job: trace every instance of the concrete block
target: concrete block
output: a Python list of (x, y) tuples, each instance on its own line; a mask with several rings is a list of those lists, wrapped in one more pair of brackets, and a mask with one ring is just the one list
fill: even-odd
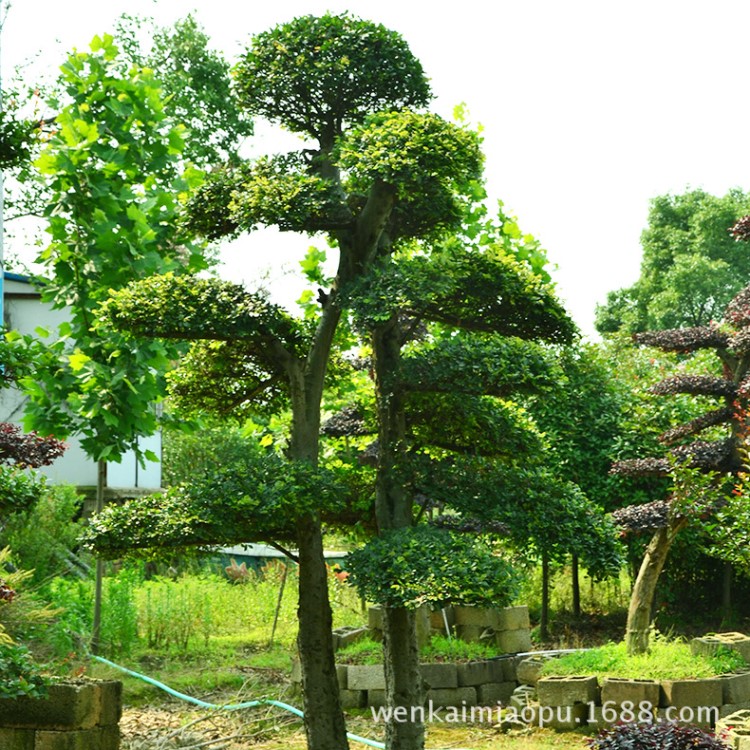
[(464, 665), (459, 665), (447, 663), (427, 663), (420, 664), (419, 668), (422, 678), (429, 688), (433, 689), (456, 688), (460, 684), (458, 680), (458, 669)]
[(601, 705), (611, 704), (617, 706), (630, 702), (636, 708), (643, 704), (648, 704), (654, 709), (659, 705), (660, 695), (660, 682), (653, 680), (621, 679), (608, 678), (603, 681), (601, 688)]
[(118, 727), (114, 726), (107, 727), (97, 727), (85, 730), (40, 730), (36, 731), (34, 750), (118, 750), (120, 737)]
[(517, 682), (492, 682), (482, 684), (477, 686), (477, 698), (479, 705), (508, 705), (511, 698), (517, 686)]
[[(454, 608), (449, 606), (442, 609), (431, 610), (430, 615), (430, 624), (433, 632), (438, 632), (444, 635), (446, 634), (445, 621), (447, 619), (448, 627), (451, 632), (456, 622)], [(443, 612), (446, 616), (444, 621)]]
[(519, 660), (516, 667), (516, 678), (519, 683), (529, 685), (536, 685), (541, 676), (543, 666), (546, 660), (544, 657), (527, 657)]
[(99, 720), (101, 707), (101, 698), (93, 682), (55, 683), (49, 686), (47, 698), (23, 698), (11, 700), (0, 700), (0, 726), (8, 727), (54, 729), (58, 730), (73, 729), (88, 729), (96, 726)]
[(526, 629), (520, 629), (518, 630), (512, 630), (497, 632), (495, 634), (496, 645), (505, 653), (518, 653), (530, 651), (532, 646), (530, 631)]
[(473, 706), (477, 705), (477, 693), (475, 687), (459, 687), (450, 689), (436, 689), (427, 691), (427, 702), (431, 701), (433, 706)]
[(366, 705), (372, 707), (382, 707), (386, 705), (385, 690), (383, 689), (366, 690)]
[(596, 702), (598, 695), (598, 685), (597, 678), (593, 676), (553, 676), (540, 678), (536, 686), (539, 702), (543, 706), (571, 706), (577, 703), (584, 703)]
[(383, 631), (383, 615), (382, 608), (378, 605), (368, 607), (368, 628), (371, 630), (376, 630)]
[(122, 715), (122, 693), (123, 687), (122, 682), (115, 680), (96, 682), (99, 706), (99, 719), (98, 724), (102, 726), (118, 725)]
[(484, 608), (468, 606), (455, 606), (454, 611), (456, 624), (460, 626), (470, 625), (485, 628), (491, 627), (496, 615), (496, 611)]
[(520, 659), (514, 656), (504, 656), (493, 659), (502, 665), (503, 671), (503, 681), (518, 681), (517, 676), (517, 669)]
[(746, 729), (750, 731), (750, 709), (741, 709), (741, 710), (731, 713), (721, 718), (716, 724), (716, 733), (718, 734), (722, 731), (728, 731), (732, 728)]
[(302, 680), (301, 667), (301, 663), (298, 657), (293, 657), (292, 661), (290, 679), (292, 683), (299, 684)]
[(334, 644), (334, 649), (336, 650), (355, 643), (368, 635), (369, 629), (364, 627), (360, 628), (346, 627), (333, 630)]
[(475, 686), (487, 683), (495, 683), (504, 682), (503, 666), (500, 662), (493, 660), (481, 661), (462, 663), (457, 665), (458, 686)]
[(383, 665), (349, 665), (347, 671), (347, 689), (354, 690), (365, 690), (369, 691), (385, 689), (385, 678)]
[(737, 704), (724, 704), (719, 707), (719, 715), (720, 719), (728, 717), (740, 711), (750, 709), (750, 701)]
[(584, 704), (576, 704), (572, 705), (562, 705), (552, 706), (540, 705), (538, 709), (537, 725), (543, 727), (558, 730), (573, 730), (586, 726), (589, 706)]
[(458, 624), (456, 627), (456, 632), (459, 639), (469, 642), (475, 642), (479, 641), (484, 633), (489, 629), (484, 626), (476, 625), (464, 625)]
[(690, 643), (691, 650), (694, 654), (711, 656), (715, 654), (719, 647), (729, 648), (738, 652), (744, 659), (748, 663), (750, 663), (750, 637), (741, 633), (734, 632), (707, 635), (699, 638), (694, 638)]
[(348, 665), (337, 664), (335, 667), (337, 675), (338, 684), (340, 689), (348, 689)]
[(724, 704), (739, 704), (750, 701), (750, 670), (744, 670), (731, 673), (719, 676), (723, 684), (723, 689), (722, 700)]
[(536, 702), (537, 698), (537, 692), (535, 687), (525, 685), (521, 685), (514, 690), (509, 701), (509, 705), (517, 709), (522, 709)]
[(508, 607), (497, 610), (493, 610), (493, 615), (492, 626), (496, 631), (530, 629), (530, 619), (527, 605), (522, 606)]
[(32, 729), (6, 728), (0, 728), (0, 747), (4, 750), (34, 750), (35, 731)]
[(339, 692), (341, 704), (342, 708), (362, 708), (366, 706), (367, 700), (367, 692), (362, 690), (355, 690), (341, 689)]
[(718, 678), (707, 678), (709, 679), (686, 680), (661, 680), (660, 706), (665, 707), (669, 706), (684, 707), (709, 707), (722, 705), (723, 693), (723, 681)]

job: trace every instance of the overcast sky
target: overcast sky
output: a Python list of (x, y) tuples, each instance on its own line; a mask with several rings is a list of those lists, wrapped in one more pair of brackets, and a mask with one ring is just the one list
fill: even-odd
[[(122, 12), (154, 16), (160, 23), (170, 23), (193, 10), (216, 46), (233, 61), (253, 34), (302, 14), (348, 11), (400, 31), (422, 62), (437, 95), (433, 110), (449, 118), (455, 105), (465, 101), (473, 120), (484, 125), (487, 186), (492, 197), (502, 199), (525, 231), (537, 236), (558, 268), (554, 276), (570, 312), (585, 332), (592, 333), (595, 304), (605, 301), (607, 291), (632, 283), (638, 277), (641, 253), (639, 238), (646, 221), (650, 198), (698, 187), (719, 195), (734, 187), (750, 190), (750, 149), (748, 145), (748, 36), (750, 32), (750, 3), (739, 0), (690, 1), (644, 0), (616, 3), (603, 0), (525, 0), (451, 3), (288, 0), (242, 2), (237, 0), (13, 0), (3, 32), (1, 61), (5, 77), (12, 66), (40, 50), (43, 62), (55, 67), (70, 47), (86, 48), (93, 34), (112, 31), (115, 18)], [(284, 292), (302, 287), (283, 275), (304, 252), (310, 240), (261, 234), (242, 239), (226, 250), (224, 275), (253, 284), (263, 266), (273, 267), (269, 283)], [(257, 151), (276, 148), (272, 135), (258, 137)]]

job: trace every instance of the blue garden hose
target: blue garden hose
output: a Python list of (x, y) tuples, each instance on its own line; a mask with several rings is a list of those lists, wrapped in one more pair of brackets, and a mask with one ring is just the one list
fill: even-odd
[[(179, 692), (154, 679), (126, 668), (99, 656), (91, 655), (92, 658), (106, 665), (152, 685), (179, 699), (203, 708), (217, 710), (236, 710), (257, 707), (263, 705), (271, 705), (291, 713), (303, 719), (305, 714), (299, 709), (283, 702), (271, 699), (259, 699), (236, 704), (228, 704), (222, 705), (209, 703)], [(348, 739), (382, 750), (386, 747), (384, 743), (359, 736), (352, 733), (347, 733)]]

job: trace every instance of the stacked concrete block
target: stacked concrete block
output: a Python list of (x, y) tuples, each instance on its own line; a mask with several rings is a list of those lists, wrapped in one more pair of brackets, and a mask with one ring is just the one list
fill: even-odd
[(425, 684), (428, 689), (450, 689), (457, 688), (461, 683), (459, 682), (458, 671), (461, 665), (449, 663), (426, 663), (419, 666), (421, 676)]
[(552, 676), (539, 678), (536, 687), (540, 704), (546, 706), (571, 706), (577, 704), (589, 704), (598, 702), (598, 682), (596, 677), (590, 676)]
[(721, 718), (716, 724), (715, 730), (716, 736), (721, 736), (728, 745), (736, 750), (750, 750), (750, 710), (744, 709), (733, 713)]
[(601, 704), (619, 707), (630, 705), (636, 707), (647, 705), (655, 709), (660, 703), (660, 683), (656, 680), (622, 679), (608, 678), (603, 680), (601, 688)]
[(697, 655), (702, 655), (713, 656), (721, 646), (738, 652), (746, 662), (750, 664), (750, 637), (741, 633), (735, 632), (724, 633), (712, 634), (697, 638), (692, 639), (690, 646), (693, 653)]
[(78, 681), (50, 685), (47, 698), (0, 699), (0, 747), (9, 750), (118, 750), (120, 743), (119, 722), (122, 710), (122, 683), (114, 681)]
[(710, 678), (708, 679), (682, 680), (661, 680), (660, 707), (717, 707), (723, 704), (723, 680), (719, 678)]
[(334, 651), (344, 648), (360, 640), (369, 634), (369, 629), (366, 627), (357, 628), (351, 627), (343, 627), (333, 630), (332, 634)]

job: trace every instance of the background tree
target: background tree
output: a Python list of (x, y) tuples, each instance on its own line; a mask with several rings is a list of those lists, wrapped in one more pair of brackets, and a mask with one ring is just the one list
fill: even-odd
[(694, 190), (681, 195), (659, 196), (652, 201), (649, 213), (648, 226), (642, 235), (643, 258), (640, 278), (633, 286), (609, 293), (606, 305), (597, 307), (596, 328), (602, 335), (617, 331), (634, 332), (690, 326), (703, 326), (720, 319), (726, 304), (743, 288), (750, 273), (750, 259), (744, 246), (735, 242), (727, 230), (750, 210), (750, 196), (739, 190), (732, 190), (720, 199), (701, 190)]
[[(650, 389), (656, 396), (684, 393), (719, 399), (721, 406), (664, 433), (660, 439), (671, 447), (669, 456), (626, 460), (615, 463), (612, 470), (620, 475), (673, 475), (673, 493), (670, 499), (624, 509), (615, 513), (616, 520), (628, 530), (653, 532), (631, 595), (626, 634), (629, 652), (640, 653), (646, 650), (656, 583), (675, 537), (690, 521), (692, 517), (712, 512), (734, 476), (743, 470), (742, 449), (745, 431), (748, 366), (748, 336), (750, 288), (744, 288), (727, 306), (724, 318), (725, 327), (707, 326), (636, 334), (635, 339), (638, 343), (669, 351), (688, 353), (704, 350), (714, 351), (721, 365), (721, 376), (701, 375), (678, 375), (665, 379)], [(720, 439), (692, 440), (694, 435), (709, 431), (709, 437), (718, 438), (723, 424), (730, 428)]]
[[(194, 185), (199, 177), (195, 172), (180, 177), (178, 167), (183, 131), (167, 119), (162, 104), (162, 93), (149, 70), (133, 68), (123, 78), (114, 39), (94, 37), (89, 53), (72, 53), (62, 68), (62, 81), (72, 102), (56, 117), (57, 130), (50, 138), (36, 165), (46, 180), (50, 202), (45, 210), (51, 242), (36, 259), (51, 275), (40, 288), (42, 300), (69, 313), (43, 357), (37, 360), (35, 372), (18, 381), (29, 397), (25, 421), (32, 427), (61, 436), (80, 435), (82, 449), (99, 465), (97, 506), (103, 505), (107, 461), (120, 461), (125, 450), (138, 449), (138, 437), (154, 433), (158, 426), (155, 403), (164, 393), (164, 370), (174, 351), (160, 342), (136, 342), (122, 335), (102, 335), (98, 324), (97, 309), (112, 289), (122, 288), (133, 279), (169, 269), (188, 271), (205, 267), (201, 252), (179, 228), (180, 198)], [(97, 647), (96, 617), (93, 644)], [(99, 569), (97, 592), (102, 581)]]
[[(481, 159), (476, 134), (432, 116), (406, 109), (426, 105), (430, 94), (422, 69), (400, 36), (380, 26), (346, 16), (302, 17), (256, 36), (237, 68), (237, 95), (250, 114), (264, 117), (314, 141), (316, 148), (270, 157), (214, 173), (193, 202), (193, 224), (211, 238), (270, 224), (283, 230), (324, 234), (339, 251), (339, 265), (329, 290), (319, 290), (320, 310), (299, 321), (263, 298), (232, 285), (167, 277), (139, 284), (108, 306), (116, 326), (129, 327), (140, 335), (202, 340), (193, 351), (194, 361), (203, 360), (201, 371), (222, 374), (222, 385), (236, 380), (225, 393), (231, 403), (277, 408), (280, 396), (287, 399), (292, 415), (287, 456), (293, 467), (285, 475), (314, 474), (319, 452), (320, 406), (328, 361), (342, 310), (341, 289), (368, 269), (398, 225), (402, 236), (424, 237), (459, 222), (462, 212), (460, 190), (480, 171)], [(244, 485), (250, 498), (249, 515), (256, 523), (254, 538), (292, 538), (299, 551), (300, 591), (299, 647), (302, 666), (308, 740), (312, 748), (345, 747), (346, 741), (334, 666), (321, 526), (326, 493), (288, 493), (300, 502), (295, 510), (263, 512), (263, 484)], [(104, 544), (105, 527), (107, 519), (98, 527)], [(210, 502), (227, 501), (213, 493)], [(310, 497), (320, 497), (320, 506), (310, 503)]]
[[(499, 241), (491, 242), (485, 232), (472, 242), (460, 235), (415, 248), (409, 245), (383, 258), (350, 292), (355, 314), (372, 342), (378, 432), (375, 512), (379, 537), (348, 557), (354, 581), (363, 593), (383, 604), (386, 699), (388, 706), (421, 707), (423, 698), (417, 646), (415, 608), (419, 603), (480, 603), (501, 607), (511, 597), (507, 564), (481, 546), (459, 542), (465, 522), (482, 518), (485, 530), (499, 525), (526, 545), (533, 540), (549, 555), (554, 543), (582, 548), (590, 537), (592, 506), (586, 506), (586, 523), (578, 523), (578, 535), (562, 540), (561, 528), (570, 526), (573, 504), (560, 503), (567, 490), (541, 469), (542, 439), (531, 420), (511, 398), (515, 392), (532, 392), (552, 382), (552, 357), (526, 340), (570, 342), (575, 328), (547, 285), (510, 255)], [(424, 746), (423, 725), (393, 721), (386, 728), (387, 747), (416, 748)], [(429, 500), (455, 515), (443, 519), (442, 528), (428, 530), (419, 524)], [(461, 544), (460, 567), (447, 563)], [(539, 529), (527, 520), (523, 532), (518, 521), (527, 515), (535, 518)], [(486, 581), (495, 563), (495, 583)], [(614, 533), (610, 533), (609, 551), (614, 550)], [(426, 559), (444, 561), (425, 566)], [(540, 521), (553, 515), (554, 523)]]

